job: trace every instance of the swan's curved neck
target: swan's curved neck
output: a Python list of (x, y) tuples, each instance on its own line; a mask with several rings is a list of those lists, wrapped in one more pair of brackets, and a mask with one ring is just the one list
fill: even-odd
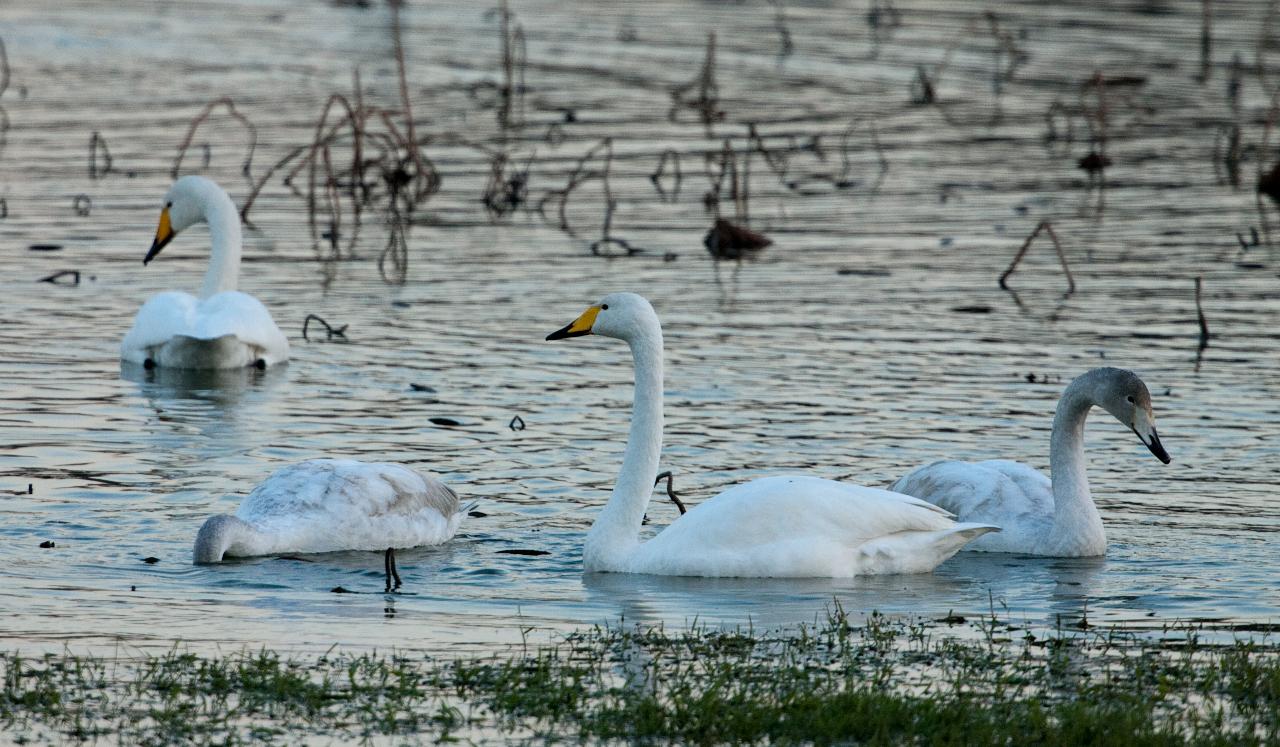
[(208, 298), (218, 293), (237, 289), (242, 247), (240, 220), (239, 214), (234, 204), (226, 193), (218, 189), (216, 193), (206, 193), (201, 201), (204, 217), (209, 226), (211, 241), (211, 256), (201, 292), (201, 298)]
[(269, 538), (250, 524), (235, 516), (223, 514), (211, 517), (202, 525), (197, 535), (192, 559), (196, 564), (215, 563), (222, 561), (226, 553), (234, 548), (236, 555), (254, 555), (269, 554), (271, 542)]
[(1065, 545), (1056, 549), (1065, 554), (1080, 555), (1099, 554), (1105, 550), (1106, 540), (1103, 525), (1089, 488), (1084, 453), (1084, 429), (1088, 412), (1098, 402), (1096, 392), (1100, 384), (1096, 376), (1086, 374), (1072, 381), (1060, 398), (1054, 420), (1051, 437), (1050, 462), (1054, 508), (1054, 525), (1050, 542)]
[(638, 536), (658, 468), (661, 450), (663, 426), (663, 342), (661, 330), (656, 323), (646, 326), (629, 340), (635, 367), (635, 386), (633, 412), (628, 440), (620, 473), (610, 498), (591, 528), (584, 546), (584, 567), (588, 570), (617, 570), (639, 543)]

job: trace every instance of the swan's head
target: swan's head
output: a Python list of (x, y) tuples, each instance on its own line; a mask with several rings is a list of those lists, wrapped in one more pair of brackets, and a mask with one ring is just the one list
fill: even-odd
[(1122, 423), (1130, 428), (1157, 458), (1166, 464), (1171, 463), (1171, 458), (1161, 443), (1156, 429), (1149, 390), (1140, 377), (1130, 371), (1117, 368), (1096, 369), (1104, 378), (1104, 385), (1096, 402)]
[(225, 554), (239, 535), (244, 525), (243, 521), (231, 515), (222, 514), (213, 516), (206, 520), (198, 532), (194, 547), (193, 564), (209, 564), (221, 562)]
[(606, 295), (599, 303), (588, 308), (573, 322), (547, 336), (546, 340), (557, 340), (591, 334), (617, 338), (629, 341), (646, 332), (659, 328), (658, 316), (647, 299), (636, 294), (623, 292)]
[(206, 211), (207, 197), (211, 192), (222, 192), (221, 188), (207, 178), (192, 175), (179, 178), (166, 193), (154, 241), (144, 260), (144, 265), (148, 264), (181, 231), (195, 224), (206, 220)]

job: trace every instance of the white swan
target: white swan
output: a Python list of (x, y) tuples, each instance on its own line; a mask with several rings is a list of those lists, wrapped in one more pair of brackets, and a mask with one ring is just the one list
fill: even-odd
[(173, 184), (166, 195), (154, 242), (144, 260), (144, 265), (152, 261), (177, 233), (197, 222), (207, 222), (211, 238), (211, 258), (199, 299), (185, 292), (169, 291), (155, 295), (142, 306), (122, 343), (121, 358), (141, 365), (194, 369), (235, 368), (252, 365), (263, 368), (289, 359), (289, 343), (261, 302), (249, 295), (236, 290), (241, 256), (240, 217), (230, 197), (214, 182), (201, 176), (185, 176)]
[(1131, 429), (1157, 458), (1166, 464), (1172, 461), (1157, 436), (1148, 388), (1136, 374), (1123, 369), (1105, 367), (1092, 370), (1075, 379), (1062, 394), (1055, 415), (1050, 442), (1050, 467), (1053, 480), (1025, 464), (1003, 460), (976, 462), (941, 461), (918, 468), (897, 481), (890, 489), (922, 498), (956, 514), (960, 521), (995, 522), (1003, 528), (1002, 533), (978, 539), (968, 549), (993, 552), (1012, 552), (1046, 556), (1080, 557), (1105, 555), (1107, 543), (1102, 520), (1089, 490), (1083, 447), (1084, 424), (1089, 410), (1097, 404)]
[(595, 333), (624, 340), (631, 348), (635, 369), (634, 410), (621, 471), (610, 498), (587, 535), (584, 548), (584, 570), (691, 576), (746, 577), (848, 577), (866, 574), (929, 572), (971, 539), (999, 528), (985, 524), (956, 524), (945, 511), (917, 499), (892, 492), (806, 476), (781, 476), (758, 479), (732, 488), (690, 509), (655, 537), (643, 543), (637, 538), (659, 463), (663, 424), (663, 338), (658, 318), (647, 300), (632, 293), (615, 293), (587, 309), (577, 320), (547, 337), (554, 340)]
[(218, 563), (226, 556), (240, 557), (286, 553), (314, 553), (347, 550), (380, 550), (441, 544), (455, 535), (465, 513), (455, 492), (439, 480), (399, 465), (348, 460), (316, 459), (281, 468), (256, 487), (240, 505), (235, 515), (216, 515), (206, 520), (197, 534), (193, 556), (195, 564)]

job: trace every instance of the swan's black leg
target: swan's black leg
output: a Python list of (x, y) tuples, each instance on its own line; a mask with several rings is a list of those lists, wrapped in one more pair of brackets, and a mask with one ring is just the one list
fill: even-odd
[(402, 582), (397, 570), (394, 552), (394, 548), (390, 547), (385, 551), (384, 560), (384, 567), (386, 575), (386, 593), (401, 588)]

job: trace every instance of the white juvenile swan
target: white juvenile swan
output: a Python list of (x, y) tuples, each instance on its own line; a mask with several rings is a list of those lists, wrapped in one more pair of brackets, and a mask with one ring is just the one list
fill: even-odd
[(314, 553), (344, 550), (380, 550), (440, 544), (455, 536), (465, 512), (455, 492), (441, 481), (399, 465), (318, 458), (279, 469), (256, 487), (242, 502), (235, 515), (217, 515), (205, 520), (196, 537), (193, 559), (196, 564), (218, 563), (226, 556), (240, 557), (289, 553)]
[(1138, 375), (1123, 369), (1107, 367), (1094, 369), (1075, 379), (1062, 394), (1054, 419), (1050, 443), (1050, 466), (1052, 479), (1022, 463), (1004, 460), (976, 462), (941, 461), (920, 467), (898, 480), (890, 489), (926, 500), (956, 514), (961, 521), (996, 522), (1004, 529), (999, 535), (983, 537), (966, 548), (977, 551), (1012, 552), (1046, 556), (1080, 557), (1105, 555), (1107, 543), (1103, 524), (1088, 485), (1083, 447), (1084, 422), (1093, 405), (1101, 406), (1134, 432), (1153, 454), (1167, 465), (1171, 460), (1156, 432), (1149, 391)]
[(767, 477), (736, 486), (688, 510), (654, 538), (640, 543), (638, 535), (659, 463), (663, 425), (663, 338), (658, 318), (648, 301), (633, 293), (614, 293), (587, 309), (576, 321), (546, 337), (554, 340), (595, 333), (624, 340), (631, 347), (635, 370), (634, 410), (622, 467), (611, 496), (585, 538), (584, 570), (690, 576), (739, 577), (848, 577), (866, 574), (927, 572), (959, 550), (968, 540), (999, 528), (986, 524), (957, 524), (941, 509), (906, 495), (808, 476)]
[(194, 369), (224, 369), (253, 365), (261, 368), (288, 360), (289, 343), (261, 302), (249, 295), (236, 290), (241, 256), (241, 232), (239, 215), (230, 197), (214, 182), (201, 176), (185, 176), (173, 184), (166, 195), (154, 242), (144, 260), (144, 265), (152, 261), (177, 233), (198, 222), (207, 222), (211, 234), (211, 258), (199, 299), (181, 291), (165, 291), (149, 299), (139, 311), (122, 344), (121, 358), (141, 365)]

